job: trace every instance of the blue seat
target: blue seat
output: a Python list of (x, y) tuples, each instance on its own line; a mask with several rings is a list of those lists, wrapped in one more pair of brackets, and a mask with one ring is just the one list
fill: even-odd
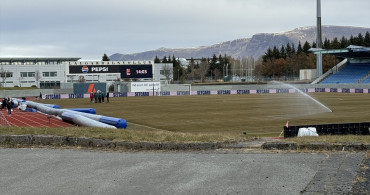
[[(327, 78), (320, 83), (322, 84), (352, 84), (356, 83), (370, 72), (370, 64), (368, 63), (354, 63), (346, 65), (341, 71), (331, 75)], [(364, 83), (370, 83), (370, 78), (368, 78), (361, 82)]]

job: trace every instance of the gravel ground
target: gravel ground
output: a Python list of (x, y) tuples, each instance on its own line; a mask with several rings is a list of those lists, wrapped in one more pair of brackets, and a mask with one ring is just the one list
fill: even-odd
[(368, 151), (367, 156), (363, 161), (357, 173), (352, 190), (350, 194), (356, 195), (365, 194), (370, 194), (370, 151), (369, 153)]

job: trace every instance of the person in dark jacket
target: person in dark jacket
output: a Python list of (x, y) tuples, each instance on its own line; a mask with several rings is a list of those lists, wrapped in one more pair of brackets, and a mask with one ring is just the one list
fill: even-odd
[(1, 109), (7, 108), (7, 98), (4, 98), (2, 102)]
[(106, 97), (107, 103), (109, 103), (109, 92), (107, 92)]
[(13, 107), (13, 104), (12, 106), (13, 102), (11, 101), (10, 100), (8, 97), (7, 103), (8, 115), (11, 116), (11, 111)]

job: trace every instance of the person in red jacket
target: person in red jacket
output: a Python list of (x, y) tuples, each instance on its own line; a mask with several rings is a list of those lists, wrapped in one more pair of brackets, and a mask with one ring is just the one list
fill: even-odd
[(91, 91), (90, 96), (90, 103), (94, 102), (93, 101), (94, 95)]

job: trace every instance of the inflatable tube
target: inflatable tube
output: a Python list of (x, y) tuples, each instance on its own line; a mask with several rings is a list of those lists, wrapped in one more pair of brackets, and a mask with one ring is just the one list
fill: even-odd
[(127, 126), (127, 121), (123, 119), (111, 117), (102, 116), (99, 120), (100, 122), (104, 122), (103, 123), (112, 125), (118, 128), (126, 128)]
[[(119, 118), (110, 117), (99, 115), (81, 112), (79, 112), (67, 109), (55, 109), (51, 107), (45, 106), (44, 104), (28, 101), (26, 102), (27, 106), (34, 108), (44, 113), (61, 117), (64, 112), (72, 113), (74, 114), (73, 116), (79, 115), (94, 120), (98, 122), (105, 123), (105, 124), (113, 126), (117, 128), (126, 128), (127, 126), (127, 121), (123, 119)], [(82, 122), (80, 122), (81, 124), (82, 126)]]
[(64, 112), (61, 114), (61, 118), (66, 121), (69, 121), (81, 126), (95, 127), (104, 128), (113, 128), (115, 129), (116, 127), (90, 119), (81, 115), (76, 114), (69, 112)]
[(37, 110), (33, 108), (26, 108), (25, 111), (28, 112), (37, 112)]
[(51, 104), (42, 104), (45, 106), (57, 109), (60, 109), (60, 106), (59, 105)]
[(96, 110), (93, 108), (66, 108), (69, 110), (80, 112), (92, 114), (96, 114)]
[(105, 123), (111, 125), (112, 125), (118, 128), (125, 128), (127, 127), (127, 123), (126, 120), (119, 118), (112, 117), (108, 117), (100, 115), (91, 114), (87, 113), (78, 112), (66, 109), (58, 109), (63, 112), (66, 111), (81, 115), (94, 120)]

